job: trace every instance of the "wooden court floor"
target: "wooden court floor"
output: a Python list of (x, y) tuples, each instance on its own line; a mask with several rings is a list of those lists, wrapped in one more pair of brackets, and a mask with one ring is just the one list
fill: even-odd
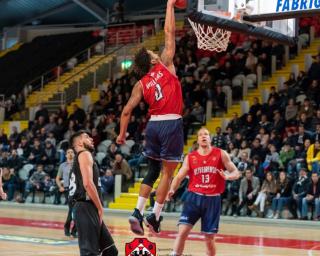
[[(221, 219), (220, 234), (216, 236), (217, 246), (217, 255), (222, 256), (252, 255), (267, 256), (300, 256), (304, 255), (311, 256), (320, 256), (320, 222), (306, 222), (279, 220), (266, 220), (229, 217)], [(79, 255), (77, 240), (63, 236), (63, 223), (66, 216), (66, 208), (40, 205), (22, 205), (0, 202), (0, 256), (32, 256), (36, 255), (47, 256), (74, 256)], [(121, 255), (125, 255), (125, 243), (132, 241), (135, 237), (128, 228), (127, 218), (128, 212), (111, 212), (107, 211), (104, 218), (111, 231)], [(145, 237), (156, 243), (158, 256), (168, 255), (172, 247), (177, 228), (177, 215), (165, 216), (161, 234), (157, 237), (147, 233)], [(185, 254), (191, 256), (205, 256), (205, 249), (202, 236), (199, 232), (199, 224), (190, 236), (186, 244)]]

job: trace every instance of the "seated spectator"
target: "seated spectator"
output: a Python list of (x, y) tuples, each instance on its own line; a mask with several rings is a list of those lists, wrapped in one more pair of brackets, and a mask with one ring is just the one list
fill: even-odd
[(249, 158), (247, 152), (243, 152), (240, 157), (240, 160), (237, 165), (238, 170), (243, 173), (248, 167), (250, 163), (249, 162)]
[(239, 149), (238, 151), (237, 147), (236, 149), (233, 143), (231, 142), (230, 142), (227, 147), (227, 150), (226, 150), (230, 157), (233, 162), (236, 158), (237, 158), (238, 154)]
[(257, 138), (253, 140), (251, 147), (251, 156), (259, 156), (260, 159), (265, 159), (266, 155), (266, 150), (262, 148), (260, 141), (261, 140)]
[[(266, 177), (262, 185), (261, 190), (258, 194), (258, 195), (254, 203), (248, 208), (251, 210), (257, 211), (258, 217), (264, 217), (265, 206), (266, 202), (271, 202), (276, 192), (276, 183), (273, 175), (271, 172), (267, 172)], [(259, 207), (260, 205), (259, 210), (258, 209), (258, 205)]]
[(298, 172), (299, 174), (300, 170), (302, 167), (307, 165), (306, 163), (307, 151), (311, 144), (311, 141), (308, 139), (306, 139), (303, 146), (296, 146), (295, 149), (295, 158), (288, 162), (287, 171), (290, 176), (294, 179), (298, 177)]
[[(310, 100), (311, 101), (318, 106), (319, 106), (320, 98), (320, 91), (319, 80), (313, 80), (309, 87), (308, 88), (306, 92), (306, 95)], [(308, 117), (312, 117), (311, 113)]]
[(282, 118), (281, 114), (279, 110), (275, 110), (277, 111), (274, 111), (273, 122), (272, 129), (276, 130), (278, 134), (282, 134), (281, 133), (283, 130), (285, 126), (285, 123), (283, 119)]
[(305, 133), (305, 129), (303, 125), (299, 125), (298, 129), (298, 133), (294, 136), (294, 142), (293, 140), (294, 145), (292, 146), (296, 146), (298, 145), (303, 146), (305, 140), (307, 139), (311, 139), (311, 137), (306, 131)]
[(292, 213), (294, 218), (296, 219), (297, 217), (297, 211), (298, 209), (298, 214), (301, 218), (302, 214), (302, 199), (306, 196), (309, 184), (309, 180), (307, 176), (307, 171), (305, 168), (301, 168), (300, 170), (298, 179), (296, 181), (293, 186), (292, 192), (293, 200), (294, 200), (292, 204), (290, 204)]
[(45, 170), (48, 172), (52, 172), (54, 168), (56, 161), (56, 150), (54, 146), (52, 145), (51, 140), (48, 140), (48, 138), (45, 142), (44, 154), (42, 160), (42, 162), (45, 166), (46, 164)]
[(222, 90), (222, 86), (218, 84), (215, 88), (214, 92), (213, 103), (213, 108), (217, 110), (219, 109), (224, 110), (226, 109), (226, 95)]
[(252, 163), (251, 167), (253, 171), (254, 175), (255, 176), (259, 178), (260, 182), (260, 184), (262, 184), (265, 178), (265, 171), (261, 162), (261, 160), (259, 156), (258, 155), (254, 155), (252, 158)]
[(77, 104), (74, 104), (73, 107), (73, 113), (71, 114), (69, 119), (74, 121), (77, 124), (83, 124), (86, 118), (86, 115), (84, 110), (80, 108)]
[(294, 150), (290, 145), (289, 143), (286, 143), (281, 150), (279, 156), (279, 162), (280, 168), (285, 168), (285, 170), (287, 166), (289, 162), (289, 161), (293, 159), (295, 155), (295, 151)]
[(202, 124), (204, 121), (204, 110), (202, 106), (201, 106), (199, 102), (196, 101), (193, 107), (192, 108), (190, 115), (193, 117), (195, 122), (198, 122)]
[(23, 164), (21, 157), (17, 154), (17, 150), (12, 150), (10, 156), (8, 160), (8, 167), (11, 169), (13, 169), (15, 175), (17, 175), (20, 169), (22, 168)]
[(298, 124), (299, 126), (303, 126), (304, 128), (306, 133), (310, 136), (312, 136), (312, 132), (310, 131), (311, 129), (311, 121), (312, 119), (307, 117), (307, 114), (304, 112), (302, 112), (299, 116), (298, 120)]
[(240, 184), (239, 193), (239, 205), (237, 209), (237, 215), (240, 216), (240, 212), (242, 208), (246, 205), (247, 207), (247, 216), (251, 216), (251, 210), (247, 206), (252, 205), (256, 198), (260, 188), (260, 183), (258, 178), (254, 176), (253, 177), (253, 172), (250, 168), (246, 168), (245, 173), (245, 177), (241, 180)]
[(272, 144), (269, 145), (269, 151), (271, 151), (267, 154), (263, 165), (264, 165), (264, 168), (267, 169), (272, 172), (276, 172), (278, 170), (279, 164), (279, 154), (276, 150), (276, 147)]
[(315, 133), (313, 135), (313, 140), (316, 141), (320, 141), (320, 123), (316, 125)]
[[(225, 141), (226, 145), (227, 145), (233, 142), (234, 140), (234, 135), (233, 131), (231, 127), (228, 127), (224, 136), (225, 137)], [(234, 144), (233, 146), (235, 147)]]
[(282, 171), (281, 171), (279, 175), (279, 177), (276, 183), (276, 195), (272, 200), (272, 209), (273, 211), (272, 218), (277, 219), (281, 217), (281, 214), (284, 206), (289, 204), (291, 201), (291, 188), (292, 190), (291, 184), (287, 176), (286, 172)]
[(16, 190), (17, 184), (17, 178), (14, 173), (13, 168), (11, 171), (8, 167), (4, 167), (3, 169), (2, 167), (2, 179), (3, 189), (7, 194), (7, 199), (8, 201), (12, 201), (14, 198), (14, 194)]
[(298, 111), (298, 107), (295, 103), (295, 100), (291, 98), (292, 99), (289, 99), (287, 107), (286, 105), (285, 114), (285, 119), (288, 124), (294, 124), (297, 116)]
[(253, 116), (257, 116), (257, 114), (261, 112), (262, 106), (259, 101), (259, 98), (258, 97), (254, 97), (253, 100), (253, 104), (250, 106), (249, 113), (253, 115)]
[(112, 166), (112, 171), (113, 175), (121, 174), (124, 178), (125, 176), (126, 181), (132, 180), (131, 179), (133, 175), (130, 167), (126, 160), (123, 158), (121, 154), (117, 154), (115, 157), (115, 160)]
[(91, 130), (92, 140), (93, 138), (94, 147), (97, 148), (97, 147), (100, 143), (101, 141), (101, 137), (96, 128), (94, 128)]
[(43, 170), (43, 165), (38, 164), (37, 167), (36, 172), (33, 173), (30, 178), (26, 183), (25, 187), (25, 191), (22, 200), (23, 198), (23, 202), (25, 201), (30, 192), (32, 192), (32, 203), (34, 203), (35, 196), (35, 192), (38, 191), (43, 191), (44, 181), (46, 174)]
[(281, 145), (282, 143), (281, 138), (279, 134), (276, 130), (272, 130), (270, 134), (269, 144), (271, 144), (275, 145), (275, 146), (279, 152), (280, 148), (281, 150)]
[[(308, 206), (310, 205), (315, 206), (314, 209), (314, 213), (312, 213), (313, 217), (314, 220), (318, 220), (318, 217), (320, 214), (318, 210), (319, 208), (320, 186), (319, 177), (317, 172), (313, 172), (311, 177), (311, 181), (308, 186), (306, 195), (302, 200), (302, 208), (301, 219), (304, 220), (308, 220)], [(317, 204), (314, 203), (316, 203), (315, 199), (317, 198)]]
[(101, 180), (101, 186), (102, 194), (104, 195), (111, 194), (113, 193), (114, 185), (114, 177), (111, 169), (107, 169), (104, 175), (100, 178)]
[(226, 200), (226, 204), (224, 212), (224, 215), (227, 215), (230, 207), (231, 205), (231, 211), (230, 216), (235, 216), (237, 211), (237, 207), (239, 199), (239, 193), (240, 183), (240, 179), (232, 181), (227, 181), (226, 184), (225, 196)]
[(106, 168), (111, 167), (113, 163), (115, 160), (115, 156), (118, 154), (120, 154), (120, 150), (115, 143), (111, 143), (106, 153), (107, 153), (103, 160), (102, 161), (101, 166), (102, 168)]
[(261, 117), (261, 121), (260, 119), (258, 126), (259, 124), (260, 129), (263, 128), (265, 129), (265, 132), (270, 132), (272, 125), (272, 123), (268, 121), (267, 115), (266, 114), (262, 114)]
[[(312, 131), (316, 131), (317, 130), (317, 126), (320, 125), (320, 109), (317, 109), (316, 114), (312, 119), (311, 124), (311, 129)], [(316, 137), (315, 140), (317, 140)], [(320, 138), (318, 139), (319, 141), (320, 139)], [(320, 131), (319, 132), (320, 134)]]
[(259, 130), (259, 132), (256, 137), (257, 138), (260, 140), (260, 143), (263, 148), (266, 148), (268, 145), (269, 139), (269, 135), (264, 127), (261, 127)]
[(222, 133), (221, 127), (216, 127), (216, 135), (212, 136), (212, 140), (211, 144), (216, 147), (218, 147), (224, 149), (225, 147), (225, 139)]
[(247, 153), (246, 154), (248, 157), (249, 159), (251, 152), (251, 150), (249, 146), (248, 147), (248, 143), (247, 140), (243, 140), (241, 143), (241, 144), (237, 157), (237, 159), (240, 159), (243, 153)]
[(307, 118), (312, 118), (314, 113), (314, 111), (313, 107), (310, 102), (310, 99), (308, 98), (306, 98), (303, 103), (300, 107), (298, 113), (299, 117), (302, 113), (305, 113), (307, 116)]
[(30, 154), (28, 158), (29, 163), (34, 164), (42, 164), (42, 161), (45, 160), (45, 153), (42, 147), (41, 146), (40, 140), (36, 138), (34, 141), (34, 144), (32, 149), (31, 150)]
[(237, 112), (235, 112), (232, 114), (232, 118), (230, 122), (228, 123), (227, 128), (229, 127), (233, 128), (232, 129), (235, 133), (240, 131), (242, 124)]
[(308, 170), (313, 172), (317, 172), (317, 174), (320, 170), (320, 141), (315, 141), (315, 143), (311, 145), (310, 146), (307, 151), (307, 156), (306, 160), (308, 165)]
[(12, 129), (11, 133), (9, 137), (9, 141), (12, 140), (16, 142), (17, 143), (21, 142), (20, 141), (20, 135), (16, 126), (13, 126)]
[(53, 178), (52, 180), (49, 174), (46, 174), (44, 178), (43, 185), (43, 190), (44, 194), (42, 203), (44, 203), (46, 202), (46, 198), (47, 196), (51, 196), (56, 188), (55, 185)]
[(0, 130), (0, 142), (1, 148), (2, 148), (7, 145), (8, 145), (8, 140), (7, 136), (4, 132), (4, 130), (2, 127)]
[(245, 121), (243, 123), (243, 127), (242, 132), (245, 138), (249, 141), (253, 140), (255, 135), (255, 129), (256, 125), (254, 121), (253, 116), (251, 114), (247, 114)]

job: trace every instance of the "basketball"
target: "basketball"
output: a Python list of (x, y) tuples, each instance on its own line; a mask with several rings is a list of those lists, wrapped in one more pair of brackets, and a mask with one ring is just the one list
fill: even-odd
[(177, 0), (175, 4), (175, 7), (179, 9), (186, 9), (187, 5), (187, 0)]

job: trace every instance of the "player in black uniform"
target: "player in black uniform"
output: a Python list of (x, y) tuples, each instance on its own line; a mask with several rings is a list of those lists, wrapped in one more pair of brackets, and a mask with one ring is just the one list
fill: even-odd
[(99, 194), (99, 189), (98, 185), (99, 179), (99, 171), (98, 167), (94, 161), (91, 153), (94, 149), (93, 140), (85, 131), (79, 131), (70, 137), (70, 144), (75, 150), (76, 154), (70, 177), (70, 192), (69, 194), (74, 202), (75, 216), (75, 221), (78, 232), (78, 240), (81, 256), (96, 256), (100, 255), (105, 256), (114, 256), (118, 255), (118, 251), (110, 234), (106, 226), (103, 221), (103, 208)]

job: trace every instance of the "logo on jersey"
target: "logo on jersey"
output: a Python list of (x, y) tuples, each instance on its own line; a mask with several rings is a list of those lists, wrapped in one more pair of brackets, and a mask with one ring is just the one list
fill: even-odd
[(144, 238), (135, 238), (132, 242), (128, 243), (126, 243), (125, 250), (125, 256), (156, 256), (156, 244), (149, 241), (148, 239)]

